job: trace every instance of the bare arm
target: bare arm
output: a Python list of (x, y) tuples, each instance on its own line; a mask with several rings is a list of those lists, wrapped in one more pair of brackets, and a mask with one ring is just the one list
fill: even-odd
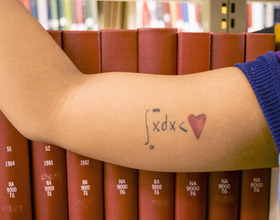
[[(65, 55), (55, 44), (45, 31), (24, 10), (16, 0), (0, 0), (2, 6), (6, 8), (0, 16), (0, 30), (6, 30), (0, 32), (0, 108), (17, 128), (27, 137), (39, 141), (49, 142), (87, 156), (112, 163), (141, 169), (167, 171), (207, 171), (254, 168), (277, 166), (277, 152), (270, 133), (263, 115), (252, 89), (242, 72), (236, 68), (223, 69), (186, 76), (161, 76), (141, 74), (119, 73), (112, 73), (92, 75), (84, 75), (79, 72)], [(13, 21), (11, 26), (7, 21)]]

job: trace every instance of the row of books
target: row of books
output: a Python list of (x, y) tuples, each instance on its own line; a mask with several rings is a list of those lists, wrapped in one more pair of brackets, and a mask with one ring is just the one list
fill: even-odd
[[(104, 219), (125, 220), (138, 219), (142, 220), (153, 219), (169, 220), (174, 219), (191, 219), (228, 220), (245, 219), (249, 220), (268, 219), (269, 213), (269, 205), (278, 204), (277, 195), (277, 186), (269, 187), (278, 180), (271, 181), (271, 169), (264, 169), (200, 173), (174, 173), (146, 171), (122, 167), (88, 158), (49, 144), (29, 141), (19, 134), (1, 113), (0, 124), (0, 219), (39, 219)], [(230, 66), (255, 59), (259, 55), (275, 49), (275, 34), (223, 34), (179, 32), (175, 29), (169, 28), (142, 28), (134, 30), (71, 31), (49, 31), (50, 34), (82, 73), (89, 74), (117, 71), (141, 73), (183, 75)], [(276, 196), (270, 198), (270, 194)]]
[(276, 2), (248, 2), (247, 5), (247, 28), (248, 32), (252, 32), (261, 30), (265, 28), (271, 27), (275, 24), (280, 22), (280, 4)]
[(115, 29), (130, 29), (144, 27), (166, 27), (168, 28), (173, 27), (187, 31), (202, 31), (201, 16), (201, 4), (193, 4), (189, 2), (178, 2), (146, 1), (148, 2), (140, 1), (135, 2), (129, 1), (129, 2), (85, 0), (21, 0), (22, 2), (38, 20), (46, 30), (82, 30)]

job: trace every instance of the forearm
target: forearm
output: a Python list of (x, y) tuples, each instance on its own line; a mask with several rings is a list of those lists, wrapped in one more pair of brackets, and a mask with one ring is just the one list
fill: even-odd
[[(55, 143), (75, 152), (108, 162), (141, 169), (167, 171), (205, 171), (239, 169), (277, 166), (277, 152), (264, 118), (255, 96), (249, 84), (241, 71), (236, 68), (230, 68), (187, 76), (159, 76), (143, 74), (114, 73), (89, 76), (83, 76), (81, 83), (70, 95), (71, 99), (65, 104), (60, 116), (58, 128), (55, 132), (57, 136), (53, 138)], [(193, 131), (191, 124), (196, 124), (187, 120), (191, 114), (196, 116), (203, 115), (205, 124), (202, 123), (203, 119), (196, 119), (201, 131)]]

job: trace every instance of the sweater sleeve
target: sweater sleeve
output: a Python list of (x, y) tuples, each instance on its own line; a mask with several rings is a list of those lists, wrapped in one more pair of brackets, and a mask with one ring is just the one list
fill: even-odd
[(258, 57), (255, 61), (251, 61), (246, 63), (238, 63), (233, 66), (237, 67), (244, 73), (252, 87), (255, 93), (264, 115), (274, 140), (276, 146), (279, 153), (280, 153), (280, 65), (277, 56), (275, 52), (270, 51), (266, 55), (262, 55)]

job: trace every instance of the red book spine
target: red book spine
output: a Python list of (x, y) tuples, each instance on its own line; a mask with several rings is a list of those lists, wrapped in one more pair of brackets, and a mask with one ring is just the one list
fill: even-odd
[(263, 169), (243, 170), (242, 173), (241, 195), (240, 204), (240, 220), (247, 220), (264, 219), (268, 219), (269, 205), (270, 181), (270, 174), (271, 168), (266, 168), (268, 169)]
[[(225, 171), (223, 172), (210, 172), (208, 177), (208, 198), (207, 215), (207, 219), (212, 220), (219, 220), (221, 219), (234, 220), (238, 219), (238, 204), (240, 184), (239, 179), (240, 171)], [(245, 59), (245, 34), (213, 34), (212, 37), (211, 67), (211, 69), (215, 69), (220, 68), (233, 66), (236, 63), (243, 63)]]
[(275, 34), (271, 34), (253, 33), (246, 33), (246, 56), (245, 60), (246, 62), (250, 61), (255, 60), (258, 56), (266, 54), (269, 51), (275, 51)]
[(138, 215), (138, 172), (136, 169), (132, 169), (111, 164), (105, 162), (104, 167), (104, 186), (105, 220), (124, 220), (137, 219)]
[(151, 29), (147, 28), (142, 28), (138, 30), (138, 72), (143, 73), (157, 74), (170, 75), (176, 75), (177, 69), (177, 29), (167, 28), (164, 29), (156, 28)]
[(11, 220), (26, 219), (32, 219), (31, 189), (30, 169), (29, 148), (28, 140), (24, 137), (18, 132), (1, 112), (0, 113), (0, 159), (0, 219)]
[(211, 43), (211, 33), (195, 33), (179, 32), (178, 35), (178, 70), (178, 75), (189, 74), (201, 72), (210, 70)]
[[(143, 73), (160, 74), (171, 75), (171, 74), (175, 75), (177, 71), (177, 29), (143, 29), (138, 29), (138, 72)], [(175, 185), (175, 178), (174, 173), (154, 172), (139, 170), (139, 220), (154, 219), (158, 219), (165, 220), (174, 218), (174, 207)]]
[[(43, 143), (35, 142), (31, 142), (32, 179), (33, 207), (34, 218), (39, 219), (67, 219), (68, 215), (67, 196), (66, 164), (66, 155), (65, 150), (61, 148), (56, 146)], [(52, 37), (57, 43), (61, 47), (62, 45), (62, 38), (61, 31), (49, 31), (49, 33)]]
[[(246, 170), (242, 171), (242, 178), (240, 206), (240, 220), (266, 219), (268, 218), (269, 207), (269, 203), (270, 173), (271, 169), (254, 169), (250, 170)], [(245, 61), (247, 62), (256, 59), (260, 55), (265, 54), (269, 51), (275, 51), (275, 34), (266, 34), (246, 33), (246, 56)]]
[(223, 219), (232, 220), (237, 220), (238, 218), (239, 191), (240, 185), (239, 187), (240, 171), (225, 171), (221, 172), (209, 172), (208, 189), (208, 196), (207, 219), (210, 220), (225, 220)]
[(115, 72), (119, 71), (126, 72), (137, 72), (137, 50), (138, 45), (137, 42), (137, 30), (102, 30), (101, 33), (102, 63), (101, 67), (103, 72)]
[[(175, 207), (175, 219), (205, 219), (206, 215), (207, 181), (207, 173), (177, 173), (176, 176)], [(179, 32), (178, 35), (178, 67), (177, 71), (178, 75), (189, 74), (210, 70), (211, 41), (211, 33), (189, 33)]]
[[(138, 213), (138, 172), (137, 170), (106, 163), (104, 163), (104, 188), (105, 220), (126, 220), (137, 219)], [(130, 72), (137, 72), (137, 30), (101, 30), (101, 36), (102, 72), (111, 72), (115, 71)]]
[(211, 63), (211, 69), (214, 69), (233, 66), (236, 63), (244, 63), (245, 57), (245, 34), (213, 34), (212, 37), (212, 42)]
[(67, 195), (66, 167), (66, 157), (65, 150), (59, 147), (53, 145), (42, 143), (36, 142), (32, 142), (31, 148), (32, 166), (32, 177), (33, 203), (33, 211), (35, 219), (57, 219), (66, 220), (68, 216)]
[(174, 202), (175, 180), (174, 173), (160, 172), (155, 172), (139, 170), (139, 220), (153, 219), (168, 220), (174, 220)]
[[(68, 192), (68, 200), (69, 218), (74, 220), (79, 219), (103, 219), (103, 162), (92, 159), (67, 151), (67, 170)], [(69, 31), (63, 31), (63, 49), (80, 71), (86, 74), (96, 73), (101, 72), (100, 57), (100, 33), (92, 31), (77, 31), (73, 32)]]
[(177, 220), (182, 219), (186, 219), (205, 220), (206, 214), (206, 209), (207, 187), (207, 173), (176, 173), (176, 181), (175, 204), (175, 219)]

